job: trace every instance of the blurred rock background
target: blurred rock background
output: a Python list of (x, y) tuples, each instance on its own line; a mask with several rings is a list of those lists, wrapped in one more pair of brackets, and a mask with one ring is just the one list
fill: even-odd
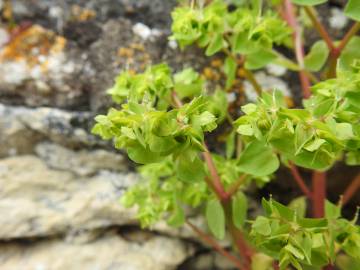
[[(170, 33), (170, 13), (177, 0), (0, 0), (0, 250), (0, 270), (32, 269), (40, 270), (81, 269), (162, 270), (179, 269), (231, 269), (231, 265), (195, 240), (191, 232), (187, 229), (173, 230), (162, 224), (156, 225), (152, 231), (141, 230), (133, 217), (134, 210), (124, 209), (118, 201), (125, 189), (138, 181), (133, 166), (121, 152), (112, 150), (111, 144), (90, 135), (94, 115), (103, 113), (113, 104), (105, 92), (113, 83), (114, 77), (124, 68), (142, 71), (150, 64), (166, 61), (176, 70), (191, 65), (199, 71), (209, 80), (217, 81), (221, 75), (218, 59), (207, 60), (201, 57), (198, 49), (194, 48), (181, 52), (175, 43), (168, 41), (167, 37)], [(266, 72), (260, 72), (256, 76), (266, 88), (279, 87), (290, 97), (297, 97), (298, 83), (293, 80), (285, 81), (278, 76), (290, 78), (286, 71), (270, 65)], [(329, 24), (333, 24), (333, 31), (341, 32), (348, 22), (336, 11), (328, 10)], [(291, 189), (288, 184), (282, 187), (283, 191)]]

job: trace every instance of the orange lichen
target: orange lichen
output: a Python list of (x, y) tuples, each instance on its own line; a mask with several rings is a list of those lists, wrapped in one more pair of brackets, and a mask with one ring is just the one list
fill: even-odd
[(87, 21), (92, 19), (96, 16), (96, 12), (93, 10), (85, 8), (83, 8), (78, 5), (73, 5), (71, 9), (71, 13), (74, 20), (82, 22)]
[(20, 32), (15, 35), (13, 35), (11, 41), (4, 47), (0, 53), (0, 62), (13, 61), (24, 61), (31, 67), (41, 64), (44, 67), (45, 62), (42, 56), (48, 56), (63, 51), (66, 45), (66, 40), (64, 37), (56, 35), (54, 32), (47, 30), (42, 27), (38, 25), (33, 25)]
[(125, 57), (129, 58), (134, 56), (134, 50), (132, 48), (120, 47), (118, 50), (117, 54), (119, 55), (117, 56)]
[(203, 70), (202, 74), (204, 75), (205, 79), (213, 81), (219, 81), (221, 77), (219, 72), (215, 70), (214, 69), (209, 67), (205, 67)]
[(293, 108), (295, 105), (294, 101), (291, 97), (287, 96), (283, 97), (285, 98), (285, 101), (289, 108)]
[(210, 64), (212, 67), (217, 68), (222, 68), (223, 64), (223, 61), (220, 59), (213, 59)]

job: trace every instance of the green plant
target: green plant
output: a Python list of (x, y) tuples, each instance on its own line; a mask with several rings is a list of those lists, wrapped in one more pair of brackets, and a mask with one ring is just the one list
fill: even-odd
[[(164, 64), (156, 65), (139, 74), (124, 72), (117, 77), (115, 85), (108, 91), (115, 102), (121, 105), (120, 109), (111, 109), (108, 114), (97, 116), (93, 132), (105, 139), (113, 139), (116, 148), (125, 149), (130, 159), (140, 164), (139, 171), (144, 181), (128, 190), (122, 201), (127, 207), (138, 206), (137, 217), (144, 228), (166, 218), (169, 225), (177, 227), (186, 224), (215, 249), (234, 263), (238, 269), (289, 269), (290, 265), (298, 269), (334, 269), (334, 264), (343, 269), (358, 269), (360, 262), (360, 228), (357, 224), (357, 214), (352, 221), (341, 217), (341, 208), (349, 201), (360, 185), (360, 175), (356, 177), (336, 205), (326, 199), (326, 171), (343, 159), (349, 166), (358, 166), (360, 162), (360, 56), (359, 52), (360, 38), (355, 35), (360, 28), (360, 23), (356, 22), (341, 41), (333, 41), (317, 16), (314, 6), (328, 1), (314, 0), (232, 1), (237, 7), (231, 10), (223, 0), (209, 1), (185, 1), (173, 11), (172, 38), (183, 48), (194, 43), (203, 49), (208, 57), (218, 53), (225, 58), (222, 70), (226, 77), (223, 87), (212, 91), (206, 90), (205, 81), (197, 72), (189, 68), (172, 75), (170, 68)], [(298, 187), (305, 194), (285, 206), (271, 198), (262, 200), (264, 215), (248, 220), (246, 188), (253, 183), (260, 187), (272, 180), (280, 164), (289, 168)], [(270, 63), (276, 63), (298, 73), (303, 93), (303, 108), (289, 108), (280, 91), (263, 92), (252, 73)], [(252, 84), (259, 96), (258, 101), (241, 106), (242, 115), (236, 119), (229, 113), (226, 92), (234, 91), (234, 83), (239, 73)], [(224, 249), (210, 236), (186, 219), (185, 208), (203, 209), (210, 233), (220, 240), (228, 233), (239, 256)], [(298, 22), (306, 17), (323, 38), (313, 44), (308, 54), (304, 55), (303, 36), (303, 25)], [(205, 134), (215, 132), (225, 138), (221, 151), (210, 152), (206, 144)], [(357, 0), (349, 0), (344, 13), (356, 21), (360, 21), (360, 10)], [(298, 167), (312, 170), (312, 188), (308, 187), (299, 172)], [(278, 51), (282, 47), (293, 49), (296, 61), (289, 59)], [(312, 202), (312, 217), (306, 217), (308, 200)]]

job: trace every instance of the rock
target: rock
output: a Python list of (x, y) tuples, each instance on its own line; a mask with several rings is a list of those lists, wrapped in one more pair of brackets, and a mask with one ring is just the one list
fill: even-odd
[(71, 112), (53, 108), (48, 108), (42, 107), (33, 109), (24, 107), (8, 106), (0, 104), (0, 157), (8, 156), (10, 154), (23, 154), (32, 153), (34, 147), (38, 141), (46, 139), (71, 147), (80, 147), (102, 145), (106, 145), (107, 143), (90, 134), (89, 130), (93, 124), (93, 115), (87, 112)]
[[(93, 111), (104, 111), (111, 106), (110, 97), (106, 95), (105, 91), (113, 85), (115, 77), (123, 70), (131, 70), (135, 72), (140, 72), (146, 69), (150, 64), (158, 63), (160, 59), (167, 41), (165, 34), (150, 28), (142, 24), (137, 24), (133, 25), (130, 20), (120, 19), (115, 20), (110, 20), (102, 26), (102, 35), (99, 39), (91, 45), (89, 58), (95, 70), (95, 75), (91, 79), (92, 90), (90, 100), (90, 106)], [(135, 29), (139, 35), (134, 34)], [(138, 36), (143, 34), (143, 37)]]
[(36, 146), (35, 151), (37, 154), (49, 167), (72, 172), (80, 176), (90, 176), (95, 174), (101, 170), (122, 171), (126, 171), (128, 168), (123, 156), (100, 149), (91, 151), (87, 150), (73, 151), (65, 148), (56, 144), (48, 143), (41, 143)]
[(48, 240), (32, 243), (31, 245), (18, 243), (0, 244), (0, 269), (7, 270), (20, 269), (26, 265), (26, 269), (63, 270), (91, 269), (152, 270), (167, 270), (176, 269), (177, 265), (183, 262), (193, 252), (193, 248), (189, 245), (179, 240), (169, 238), (160, 236), (153, 237), (146, 241), (140, 244), (126, 241), (114, 233), (108, 233), (107, 235), (92, 242), (83, 244), (75, 244), (66, 242), (59, 240)]
[[(264, 91), (265, 90), (278, 90), (282, 92), (286, 97), (291, 97), (291, 93), (287, 84), (287, 83), (279, 78), (272, 76), (268, 75), (264, 72), (261, 71), (254, 74), (257, 81)], [(247, 81), (244, 84), (245, 94), (248, 100), (251, 101), (255, 101), (257, 97), (256, 91), (255, 91), (253, 86)]]
[(0, 96), (9, 101), (14, 100), (18, 100), (17, 102), (31, 106), (50, 105), (66, 108), (81, 107), (84, 103), (84, 95), (83, 91), (86, 80), (82, 80), (83, 76), (86, 72), (84, 68), (85, 64), (78, 49), (70, 45), (64, 37), (57, 34), (39, 25), (28, 23), (22, 23), (11, 35), (12, 37), (7, 44), (0, 48)]
[(332, 8), (331, 11), (331, 17), (328, 19), (330, 27), (331, 27), (337, 30), (341, 30), (348, 24), (349, 20), (341, 9), (337, 8)]
[(125, 208), (118, 202), (119, 197), (123, 194), (123, 190), (136, 182), (136, 175), (103, 171), (95, 176), (88, 178), (77, 177), (70, 172), (58, 171), (47, 168), (44, 162), (33, 156), (21, 156), (0, 160), (0, 211), (4, 214), (0, 218), (0, 239), (22, 238), (64, 234), (73, 231), (89, 230), (108, 227), (109, 226), (130, 224), (134, 223), (134, 210)]

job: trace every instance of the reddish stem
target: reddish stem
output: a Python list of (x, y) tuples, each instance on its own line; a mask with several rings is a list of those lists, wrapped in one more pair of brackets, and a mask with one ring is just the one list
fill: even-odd
[(312, 7), (306, 6), (304, 6), (305, 11), (309, 17), (312, 22), (313, 25), (320, 35), (325, 42), (330, 51), (332, 51), (336, 48), (335, 47), (331, 38), (327, 31), (323, 25), (318, 19)]
[(343, 196), (342, 203), (344, 205), (349, 202), (358, 189), (360, 189), (360, 174), (358, 174), (352, 181), (350, 185), (349, 185), (345, 191)]
[(314, 171), (313, 173), (312, 180), (313, 190), (312, 194), (313, 208), (313, 217), (316, 218), (320, 218), (324, 217), (324, 208), (326, 196), (326, 173), (324, 172)]
[(253, 249), (249, 246), (241, 231), (237, 229), (233, 222), (231, 200), (227, 200), (222, 202), (222, 205), (225, 212), (227, 226), (232, 237), (235, 245), (239, 251), (241, 255), (244, 260), (244, 268), (248, 270), (252, 269), (251, 268), (251, 263), (252, 257), (254, 253)]
[(311, 199), (312, 195), (310, 190), (309, 189), (306, 185), (304, 180), (300, 174), (297, 167), (291, 162), (289, 162), (290, 168), (290, 170), (295, 180), (299, 187), (306, 196)]
[(186, 221), (186, 222), (191, 229), (205, 242), (211, 246), (213, 248), (219, 253), (225, 257), (230, 261), (233, 262), (236, 267), (241, 270), (245, 270), (244, 266), (243, 265), (240, 260), (231, 254), (223, 248), (212, 238), (208, 235), (202, 231), (197, 227), (195, 225), (188, 221)]
[(221, 179), (217, 171), (213, 160), (211, 154), (208, 150), (206, 145), (204, 143), (205, 151), (204, 153), (203, 151), (203, 156), (208, 168), (209, 169), (212, 181), (212, 184), (214, 188), (215, 192), (221, 201), (226, 200), (228, 200), (229, 197), (222, 184)]
[(238, 190), (240, 186), (244, 183), (247, 177), (247, 175), (243, 174), (245, 175), (240, 176), (240, 178), (235, 182), (231, 185), (227, 191), (228, 196), (229, 198), (233, 196)]
[(284, 16), (285, 20), (286, 20), (291, 28), (293, 28), (293, 39), (295, 46), (295, 53), (298, 64), (300, 68), (299, 75), (304, 99), (305, 98), (309, 98), (311, 94), (310, 89), (310, 81), (305, 71), (304, 58), (304, 50), (302, 42), (301, 32), (301, 28), (297, 22), (293, 4), (292, 4), (291, 0), (284, 0), (284, 10), (285, 8)]

